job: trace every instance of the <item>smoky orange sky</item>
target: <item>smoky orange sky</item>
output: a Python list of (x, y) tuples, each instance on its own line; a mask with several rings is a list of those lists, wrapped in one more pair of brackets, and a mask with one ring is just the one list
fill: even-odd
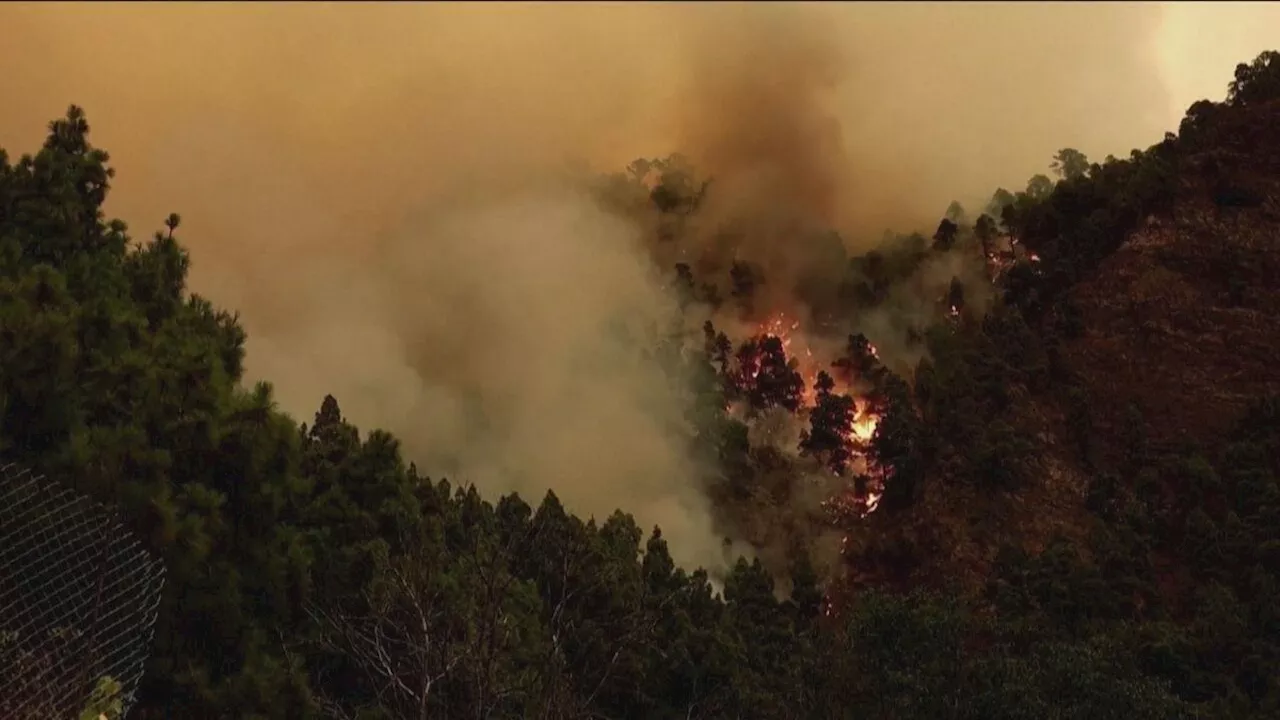
[[(1154, 4), (857, 4), (841, 5), (523, 4), (17, 4), (0, 9), (7, 104), (0, 114), (0, 140), (8, 147), (31, 147), (47, 121), (72, 101), (87, 107), (98, 143), (112, 152), (121, 175), (112, 208), (141, 229), (172, 208), (183, 212), (205, 287), (217, 264), (297, 242), (307, 231), (266, 233), (316, 222), (353, 228), (343, 246), (365, 247), (368, 233), (392, 223), (423, 197), (470, 178), (476, 185), (574, 159), (617, 169), (634, 157), (680, 150), (716, 161), (727, 174), (741, 166), (730, 154), (764, 150), (769, 162), (800, 165), (788, 171), (796, 191), (821, 196), (866, 223), (899, 224), (930, 219), (952, 199), (1021, 183), (1063, 145), (1103, 155), (1153, 143), (1172, 123), (1156, 48), (1163, 9)], [(816, 180), (805, 174), (814, 166), (839, 177)]]
[[(282, 408), (305, 420), (331, 392), (356, 423), (396, 430), (415, 458), (444, 443), (468, 449), (452, 458), (483, 484), (536, 496), (553, 486), (577, 510), (603, 514), (620, 504), (677, 531), (689, 561), (708, 562), (715, 544), (701, 499), (681, 485), (687, 462), (668, 435), (681, 401), (648, 369), (620, 361), (625, 349), (599, 339), (599, 327), (620, 315), (658, 317), (669, 310), (659, 284), (638, 256), (634, 229), (598, 211), (561, 181), (572, 169), (621, 170), (631, 159), (683, 152), (702, 170), (726, 181), (731, 210), (769, 206), (838, 228), (854, 246), (889, 226), (903, 230), (934, 224), (952, 199), (981, 203), (999, 185), (1017, 189), (1061, 147), (1076, 147), (1097, 158), (1156, 143), (1198, 93), (1220, 98), (1233, 66), (1262, 50), (1258, 33), (1222, 34), (1235, 45), (1214, 49), (1215, 89), (1188, 74), (1213, 37), (1213, 10), (1200, 8), (1191, 34), (1185, 9), (1171, 35), (1168, 8), (1158, 4), (1080, 3), (887, 4), (393, 3), (21, 4), (0, 5), (0, 145), (13, 155), (37, 148), (47, 123), (75, 102), (87, 110), (95, 144), (108, 150), (118, 174), (108, 209), (144, 240), (170, 211), (183, 215), (182, 240), (192, 254), (191, 288), (240, 313), (249, 335), (249, 374), (273, 380)], [(496, 414), (483, 441), (460, 418), (473, 397)], [(1237, 6), (1229, 21), (1238, 26), (1251, 11)]]

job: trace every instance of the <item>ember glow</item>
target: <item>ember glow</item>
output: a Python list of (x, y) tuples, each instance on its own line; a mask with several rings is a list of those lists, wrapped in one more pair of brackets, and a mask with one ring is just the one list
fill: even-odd
[[(806, 417), (817, 403), (816, 383), (819, 372), (826, 370), (836, 384), (831, 393), (850, 397), (854, 400), (855, 413), (847, 435), (848, 446), (852, 449), (853, 458), (848, 474), (860, 477), (864, 486), (860, 492), (856, 482), (849, 482), (845, 491), (827, 501), (826, 505), (838, 522), (851, 517), (861, 517), (875, 511), (882, 493), (883, 478), (881, 470), (871, 462), (868, 451), (879, 420), (879, 415), (872, 411), (872, 402), (849, 384), (849, 378), (838, 372), (833, 372), (834, 358), (819, 358), (810, 346), (800, 327), (800, 322), (778, 312), (756, 327), (757, 337), (773, 337), (779, 339), (804, 381), (802, 397)], [(867, 352), (878, 361), (880, 355), (874, 344), (867, 344)]]
[[(789, 357), (798, 363), (797, 370), (805, 381), (803, 397), (805, 407), (812, 408), (816, 401), (815, 383), (819, 372), (825, 370), (835, 378), (836, 386), (832, 392), (851, 396), (857, 400), (858, 396), (838, 374), (832, 372), (832, 360), (819, 357), (809, 345), (802, 331), (800, 322), (787, 317), (784, 313), (776, 313), (756, 326), (755, 336), (759, 338), (778, 338)], [(855, 434), (864, 433), (864, 427), (867, 441), (874, 432), (875, 418), (871, 416), (860, 416), (855, 424)], [(868, 344), (868, 352), (879, 361), (879, 351), (873, 344)], [(865, 401), (859, 401), (860, 408), (865, 405)]]
[[(878, 349), (861, 335), (848, 337), (844, 352), (834, 356), (830, 337), (821, 344), (802, 330), (800, 321), (777, 312), (750, 326), (731, 360), (733, 367), (726, 378), (730, 392), (727, 411), (744, 422), (763, 409), (785, 405), (804, 426), (816, 432), (820, 424), (824, 439), (819, 450), (809, 450), (820, 463), (809, 477), (818, 486), (836, 489), (821, 505), (827, 523), (844, 533), (879, 507), (887, 469), (879, 467), (870, 452), (882, 411), (882, 400), (874, 396), (880, 357)], [(821, 372), (831, 380), (825, 395), (820, 397), (817, 386)], [(829, 595), (824, 601), (823, 612), (830, 615), (836, 609)], [(823, 415), (819, 424), (813, 414), (821, 409)], [(826, 396), (836, 399), (832, 405), (822, 401)], [(779, 371), (779, 360), (786, 365), (786, 371)], [(842, 549), (848, 544), (848, 534), (844, 535)]]
[(861, 412), (856, 418), (852, 428), (852, 436), (855, 441), (862, 443), (869, 443), (873, 436), (876, 428), (878, 417), (870, 413), (866, 403), (861, 406)]

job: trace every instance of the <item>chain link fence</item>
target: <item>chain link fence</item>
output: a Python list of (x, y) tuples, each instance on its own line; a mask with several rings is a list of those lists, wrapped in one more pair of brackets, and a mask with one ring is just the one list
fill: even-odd
[(163, 562), (149, 554), (109, 509), (46, 478), (14, 465), (0, 466), (0, 718), (7, 720), (55, 720), (105, 717), (111, 720), (124, 717), (136, 691), (151, 645), (164, 576)]

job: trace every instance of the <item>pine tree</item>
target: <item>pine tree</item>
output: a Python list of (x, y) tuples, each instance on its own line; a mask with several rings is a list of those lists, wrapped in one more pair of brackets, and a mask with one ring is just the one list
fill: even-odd
[(799, 447), (802, 455), (817, 457), (829, 470), (838, 475), (844, 475), (853, 456), (852, 432), (856, 409), (854, 400), (846, 395), (833, 393), (834, 379), (824, 371), (820, 371), (815, 382), (816, 394), (815, 406), (810, 413), (810, 428), (802, 432)]

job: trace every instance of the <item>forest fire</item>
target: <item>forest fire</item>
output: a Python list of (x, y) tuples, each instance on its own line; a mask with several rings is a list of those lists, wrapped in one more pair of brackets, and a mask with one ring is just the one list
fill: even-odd
[[(758, 339), (777, 338), (790, 359), (796, 363), (796, 369), (804, 380), (801, 399), (805, 408), (812, 408), (816, 402), (818, 373), (833, 367), (836, 363), (819, 361), (800, 330), (800, 322), (789, 318), (783, 313), (776, 313), (757, 325), (755, 335)], [(859, 415), (854, 424), (853, 437), (868, 441), (874, 432), (875, 416)], [(857, 398), (845, 376), (833, 376), (836, 385), (831, 392)], [(872, 358), (879, 360), (879, 351), (873, 344), (868, 343), (866, 349)], [(752, 371), (758, 374), (760, 368), (756, 367)]]
[[(776, 338), (788, 355), (787, 364), (799, 374), (803, 382), (800, 394), (801, 407), (808, 416), (818, 410), (820, 388), (819, 375), (824, 374), (832, 386), (826, 391), (831, 395), (848, 397), (850, 401), (848, 413), (838, 425), (843, 453), (848, 459), (836, 468), (838, 475), (850, 474), (856, 478), (845, 491), (827, 501), (825, 505), (839, 523), (843, 518), (864, 516), (876, 510), (881, 496), (883, 478), (867, 454), (880, 417), (873, 409), (873, 403), (852, 385), (855, 380), (866, 380), (850, 369), (851, 361), (819, 361), (801, 332), (800, 323), (778, 312), (757, 326), (757, 336), (761, 338)], [(872, 360), (879, 361), (879, 352), (873, 343), (866, 342), (863, 349)], [(759, 365), (752, 368), (752, 379), (758, 377)], [(845, 372), (825, 372), (835, 368), (843, 368)]]
[[(843, 532), (878, 508), (882, 497), (886, 471), (871, 452), (881, 417), (890, 401), (885, 394), (886, 368), (882, 365), (878, 350), (863, 334), (848, 335), (843, 352), (836, 353), (828, 337), (824, 343), (815, 343), (815, 336), (802, 331), (800, 322), (779, 312), (749, 326), (745, 337), (735, 343), (708, 321), (703, 326), (707, 352), (723, 383), (727, 411), (740, 421), (751, 424), (771, 413), (778, 418), (789, 416), (800, 422), (799, 446), (775, 449), (797, 453), (811, 480), (829, 489), (820, 505), (824, 523)], [(766, 429), (772, 443), (781, 437)], [(767, 429), (773, 420), (764, 420)]]

